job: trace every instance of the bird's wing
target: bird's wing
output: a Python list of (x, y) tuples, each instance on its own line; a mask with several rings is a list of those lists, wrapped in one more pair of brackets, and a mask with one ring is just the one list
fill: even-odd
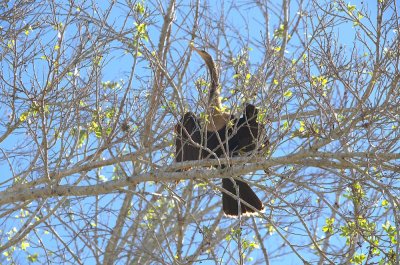
[(247, 152), (254, 151), (257, 147), (257, 141), (261, 138), (263, 129), (264, 129), (258, 121), (257, 123), (258, 110), (255, 106), (251, 104), (247, 104), (244, 112), (242, 117), (240, 118), (236, 127), (237, 129), (236, 135), (232, 139), (237, 142), (236, 152), (234, 153)]
[(201, 134), (199, 122), (197, 117), (191, 112), (187, 112), (177, 125), (175, 127), (176, 136), (175, 141), (175, 148), (176, 146), (175, 154), (175, 158), (176, 162), (180, 162), (193, 160), (197, 160), (201, 159), (201, 149), (199, 145), (201, 145)]

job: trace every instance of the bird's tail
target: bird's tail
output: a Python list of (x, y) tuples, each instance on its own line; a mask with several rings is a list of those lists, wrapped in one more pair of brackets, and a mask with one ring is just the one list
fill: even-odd
[[(261, 211), (265, 208), (263, 204), (248, 184), (244, 182), (239, 180), (235, 180), (235, 184), (234, 184), (232, 180), (228, 178), (224, 178), (222, 181), (222, 187), (226, 190), (233, 194), (237, 195), (237, 191), (235, 185), (237, 185), (239, 193), (239, 198), (255, 208), (257, 210)], [(223, 210), (226, 215), (231, 216), (238, 216), (238, 200), (235, 198), (223, 192), (222, 196), (223, 206)], [(256, 211), (247, 206), (240, 202), (240, 208), (241, 206), (240, 213), (243, 215), (250, 215)]]

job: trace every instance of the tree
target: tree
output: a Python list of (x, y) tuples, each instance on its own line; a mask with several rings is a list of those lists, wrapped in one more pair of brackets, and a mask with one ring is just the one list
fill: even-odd
[[(252, 264), (302, 261), (309, 264), (396, 264), (400, 261), (399, 214), (400, 169), (399, 14), (396, 1), (388, 0), (346, 2), (342, 1), (263, 1), (179, 2), (172, 0), (165, 4), (154, 1), (35, 1), (3, 1), (0, 8), (0, 98), (1, 102), (0, 149), (1, 184), (0, 189), (0, 262), (31, 263), (178, 264), (218, 263), (227, 264)], [(208, 80), (205, 67), (189, 48), (191, 42), (213, 54), (219, 65), (224, 106), (237, 115), (247, 102), (257, 105), (270, 143), (266, 151), (231, 159), (174, 163), (174, 127), (185, 111), (190, 110), (201, 116), (206, 106)], [(221, 210), (219, 183), (222, 177), (240, 177), (255, 187), (267, 210), (256, 217), (225, 218)], [(230, 163), (229, 169), (209, 168), (220, 163)], [(191, 171), (177, 171), (192, 165)]]

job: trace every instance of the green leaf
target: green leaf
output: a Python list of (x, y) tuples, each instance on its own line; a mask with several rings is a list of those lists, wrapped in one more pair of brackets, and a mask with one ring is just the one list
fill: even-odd
[(285, 28), (283, 24), (281, 24), (278, 29), (277, 28), (274, 32), (274, 36), (278, 38), (283, 38), (283, 36)]
[(292, 96), (292, 92), (289, 90), (288, 90), (284, 93), (284, 97), (288, 98)]
[(268, 226), (268, 231), (269, 235), (271, 235), (276, 231), (274, 227), (271, 225)]
[(80, 130), (79, 134), (78, 147), (81, 147), (84, 143), (86, 140), (88, 135), (87, 130)]
[(115, 109), (113, 108), (108, 108), (105, 112), (105, 114), (106, 118), (111, 119), (113, 116), (114, 118), (115, 113)]
[(143, 15), (145, 12), (145, 8), (143, 3), (136, 3), (134, 8), (135, 12), (137, 12), (139, 14)]
[(12, 40), (8, 42), (7, 47), (10, 49), (12, 49), (15, 44), (15, 40)]
[(300, 132), (304, 132), (305, 130), (305, 122), (303, 121), (298, 122), (300, 123), (300, 127), (298, 131)]
[(29, 242), (23, 241), (21, 244), (21, 248), (22, 250), (26, 250), (26, 248), (30, 246)]
[(24, 122), (28, 117), (30, 113), (28, 112), (30, 111), (26, 111), (22, 113), (19, 119), (20, 119), (21, 122)]
[(169, 107), (173, 110), (176, 110), (177, 108), (176, 104), (174, 103), (176, 102), (170, 101), (168, 103)]
[(361, 253), (362, 254), (355, 254), (351, 260), (350, 261), (351, 263), (356, 264), (362, 264), (365, 259), (366, 259), (366, 255)]
[(27, 261), (34, 263), (32, 262), (37, 262), (38, 258), (38, 254), (36, 253), (32, 255), (28, 255), (27, 259), (29, 260)]
[(349, 11), (350, 13), (354, 11), (356, 9), (356, 5), (351, 5), (350, 2), (347, 6), (348, 13)]
[(361, 182), (357, 182), (353, 184), (353, 193), (356, 200), (361, 200), (364, 196), (365, 198), (365, 193), (360, 183)]
[(97, 138), (101, 138), (102, 136), (102, 132), (100, 127), (96, 127), (98, 128), (95, 128), (95, 135)]
[(101, 56), (95, 56), (92, 61), (93, 61), (93, 64), (98, 65), (100, 65), (103, 57)]
[(322, 230), (323, 232), (333, 234), (333, 227), (334, 229), (333, 225), (335, 220), (334, 218), (326, 218), (326, 225), (322, 227)]
[(103, 175), (99, 175), (99, 180), (102, 182), (106, 182), (107, 180), (107, 178)]
[(397, 244), (397, 231), (396, 227), (391, 225), (390, 221), (388, 221), (384, 224), (382, 224), (382, 227), (384, 230), (388, 235), (392, 243), (393, 244)]
[(252, 251), (252, 249), (259, 249), (260, 248), (258, 244), (255, 242), (251, 242), (249, 243), (249, 247)]
[(288, 129), (289, 124), (288, 121), (285, 121), (282, 126), (282, 130), (284, 130)]
[(266, 121), (267, 111), (265, 108), (260, 108), (259, 111), (256, 121), (259, 123), (263, 124)]
[(147, 25), (144, 23), (136, 24), (135, 22), (139, 38), (144, 38), (142, 39), (148, 40), (147, 33), (147, 29), (146, 31)]

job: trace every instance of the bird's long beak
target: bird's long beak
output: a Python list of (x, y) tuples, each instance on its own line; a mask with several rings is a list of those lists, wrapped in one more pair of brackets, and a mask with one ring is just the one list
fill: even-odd
[(193, 42), (191, 42), (190, 45), (189, 45), (192, 50), (198, 51), (199, 50), (195, 47)]
[(195, 47), (193, 43), (190, 43), (190, 48), (195, 51), (201, 56), (203, 57), (202, 54), (202, 50), (199, 49)]

